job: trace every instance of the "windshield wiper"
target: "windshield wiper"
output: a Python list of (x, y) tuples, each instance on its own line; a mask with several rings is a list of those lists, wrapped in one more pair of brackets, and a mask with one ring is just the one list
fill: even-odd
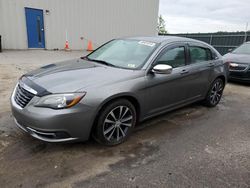
[(87, 60), (99, 63), (109, 66), (116, 67), (116, 66), (103, 60), (93, 59), (86, 57)]

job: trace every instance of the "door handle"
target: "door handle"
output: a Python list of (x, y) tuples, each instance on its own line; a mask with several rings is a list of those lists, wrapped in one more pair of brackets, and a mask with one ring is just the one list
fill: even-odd
[(189, 73), (189, 71), (184, 69), (184, 70), (181, 71), (181, 74), (185, 74)]
[(206, 66), (210, 67), (214, 67), (215, 65), (215, 63), (211, 63), (213, 62), (210, 63)]

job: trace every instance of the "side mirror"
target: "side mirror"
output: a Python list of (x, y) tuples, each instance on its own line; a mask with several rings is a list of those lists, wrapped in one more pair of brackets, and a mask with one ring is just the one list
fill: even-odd
[(171, 67), (173, 66), (163, 64), (159, 64), (155, 66), (154, 66), (152, 70), (152, 72), (159, 74), (170, 74), (171, 73), (173, 68)]

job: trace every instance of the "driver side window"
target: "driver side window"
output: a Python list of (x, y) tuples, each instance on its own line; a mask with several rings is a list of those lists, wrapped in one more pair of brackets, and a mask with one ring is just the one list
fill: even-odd
[(158, 59), (157, 64), (164, 64), (172, 66), (174, 68), (178, 67), (185, 66), (185, 47), (183, 46), (179, 46), (181, 47), (176, 47), (168, 50), (164, 52), (162, 56)]

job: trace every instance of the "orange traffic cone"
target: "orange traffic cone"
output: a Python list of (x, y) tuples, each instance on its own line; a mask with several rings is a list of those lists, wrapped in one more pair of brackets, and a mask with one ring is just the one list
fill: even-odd
[(92, 42), (90, 39), (88, 42), (87, 51), (93, 51), (93, 47)]
[(65, 43), (65, 49), (64, 47), (65, 51), (70, 51), (69, 44), (67, 40)]

